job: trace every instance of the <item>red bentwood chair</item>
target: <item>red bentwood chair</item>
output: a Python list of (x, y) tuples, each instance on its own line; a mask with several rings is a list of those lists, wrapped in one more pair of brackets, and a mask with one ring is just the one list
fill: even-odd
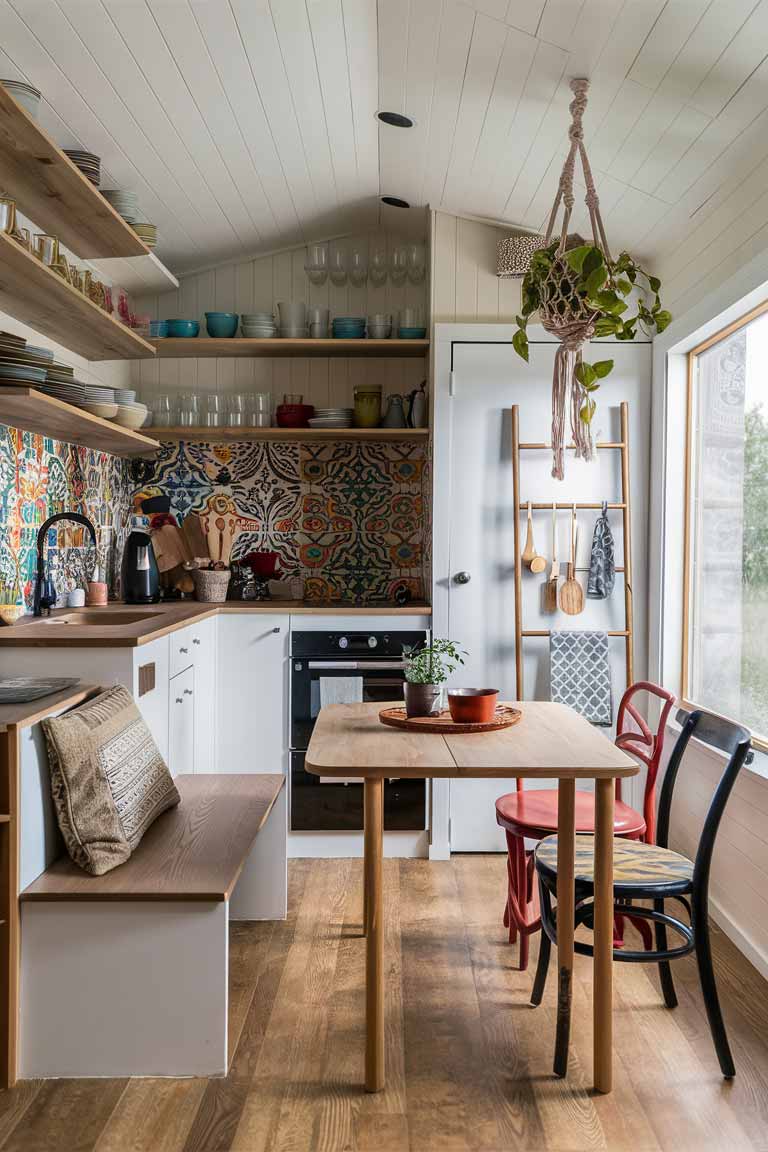
[[(517, 780), (517, 791), (501, 796), (496, 802), (496, 821), (506, 832), (508, 851), (508, 892), (503, 923), (509, 930), (509, 940), (512, 944), (519, 934), (519, 968), (524, 971), (528, 966), (529, 936), (541, 928), (534, 877), (533, 853), (525, 850), (525, 838), (538, 841), (557, 832), (557, 789), (523, 791), (523, 781)], [(621, 781), (617, 778), (614, 824), (614, 835), (654, 844), (656, 839), (655, 786), (663, 749), (666, 722), (675, 697), (663, 688), (650, 682), (639, 681), (630, 686), (623, 695), (618, 711), (616, 745), (645, 764), (647, 771), (642, 815), (621, 801)], [(594, 798), (592, 793), (576, 790), (576, 832), (585, 833), (594, 832)], [(641, 690), (663, 701), (657, 731), (653, 733), (633, 702), (633, 697)], [(646, 949), (652, 946), (650, 927), (645, 920), (633, 918), (628, 914), (641, 933)], [(623, 916), (617, 914), (615, 920), (615, 943), (620, 947), (623, 937)]]

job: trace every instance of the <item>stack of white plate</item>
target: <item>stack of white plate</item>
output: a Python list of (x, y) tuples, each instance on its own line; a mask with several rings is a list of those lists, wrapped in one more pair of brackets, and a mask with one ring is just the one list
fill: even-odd
[(244, 338), (273, 338), (278, 334), (273, 314), (269, 312), (257, 312), (257, 313), (241, 315), (241, 333)]
[(41, 391), (62, 401), (79, 406), (85, 402), (85, 383), (74, 379), (64, 382), (52, 382), (50, 380), (41, 386)]
[(311, 428), (347, 428), (352, 426), (353, 408), (316, 408), (314, 417), (309, 419), (308, 423)]
[(153, 249), (157, 243), (157, 228), (155, 224), (147, 222), (137, 222), (132, 225), (135, 232), (148, 248)]
[(36, 118), (41, 96), (40, 91), (31, 85), (17, 80), (3, 79), (0, 83), (29, 113), (34, 118)]
[(135, 390), (131, 390), (116, 388), (112, 390), (114, 394), (114, 401), (120, 405), (129, 405), (135, 402), (136, 393)]
[(134, 192), (117, 189), (102, 190), (102, 194), (127, 223), (133, 224), (139, 220), (138, 195)]
[(70, 159), (83, 173), (92, 184), (98, 188), (100, 184), (100, 157), (87, 151), (71, 149), (64, 149), (65, 153)]
[(118, 406), (114, 398), (114, 389), (98, 385), (86, 384), (85, 397), (82, 407), (92, 414), (105, 419), (112, 419), (117, 415)]

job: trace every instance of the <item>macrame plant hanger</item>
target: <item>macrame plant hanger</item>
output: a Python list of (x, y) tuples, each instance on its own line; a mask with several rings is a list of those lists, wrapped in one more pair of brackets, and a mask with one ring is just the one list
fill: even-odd
[(581, 362), (583, 345), (593, 337), (597, 315), (575, 291), (576, 274), (564, 258), (574, 200), (573, 184), (576, 158), (580, 160), (586, 188), (585, 202), (588, 208), (594, 245), (602, 250), (606, 263), (610, 263), (610, 255), (599, 207), (599, 201), (584, 143), (582, 122), (587, 103), (588, 79), (576, 78), (569, 83), (575, 97), (570, 105), (571, 123), (569, 130), (570, 148), (564, 164), (546, 232), (545, 247), (550, 246), (561, 204), (563, 212), (559, 243), (550, 271), (542, 286), (539, 313), (543, 327), (561, 342), (555, 357), (552, 399), (552, 438), (553, 458), (552, 475), (557, 479), (564, 479), (565, 407), (570, 406), (570, 419), (576, 457), (591, 461), (594, 451), (590, 424), (581, 419), (580, 410), (589, 395), (575, 376), (576, 366)]

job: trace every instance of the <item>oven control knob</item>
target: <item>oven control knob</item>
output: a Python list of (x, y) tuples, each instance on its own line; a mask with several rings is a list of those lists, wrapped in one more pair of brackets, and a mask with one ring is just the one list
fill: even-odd
[(370, 634), (367, 641), (369, 649), (375, 649), (378, 645), (378, 641), (376, 637)]
[(339, 638), (338, 644), (339, 648), (344, 649), (348, 647), (349, 643), (348, 638), (344, 636)]

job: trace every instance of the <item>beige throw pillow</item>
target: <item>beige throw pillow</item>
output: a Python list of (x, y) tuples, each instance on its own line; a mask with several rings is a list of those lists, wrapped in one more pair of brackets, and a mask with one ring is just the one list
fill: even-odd
[(74, 862), (91, 874), (102, 875), (128, 859), (147, 829), (162, 812), (179, 803), (180, 798), (167, 767), (130, 693), (124, 686), (116, 686), (62, 715), (42, 721), (48, 746), (52, 795), (65, 845)]

